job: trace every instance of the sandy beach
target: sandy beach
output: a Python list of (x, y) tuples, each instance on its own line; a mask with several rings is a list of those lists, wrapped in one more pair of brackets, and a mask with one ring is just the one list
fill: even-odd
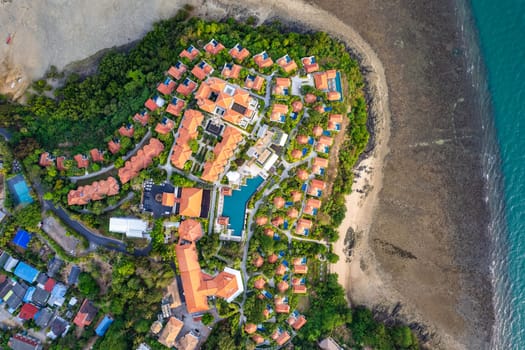
[[(444, 349), (487, 349), (493, 319), (488, 264), (486, 223), (479, 155), (479, 120), (471, 111), (473, 97), (466, 78), (465, 61), (453, 52), (462, 46), (456, 28), (452, 0), (442, 2), (397, 0), (386, 3), (378, 0), (361, 0), (304, 2), (297, 0), (246, 0), (241, 8), (237, 1), (183, 1), (154, 0), (150, 2), (115, 0), (73, 1), (57, 0), (19, 0), (15, 2), (0, 2), (0, 33), (15, 33), (13, 44), (1, 46), (0, 55), (0, 91), (21, 94), (31, 79), (39, 78), (52, 63), (62, 70), (71, 62), (84, 59), (108, 47), (125, 45), (139, 38), (150, 29), (154, 21), (172, 16), (183, 2), (193, 4), (197, 15), (218, 19), (230, 16), (242, 19), (252, 15), (263, 21), (276, 17), (292, 25), (326, 31), (344, 41), (359, 59), (365, 75), (372, 119), (373, 147), (357, 168), (353, 193), (347, 197), (347, 215), (340, 229), (340, 238), (334, 248), (341, 258), (332, 268), (345, 288), (352, 303), (391, 311), (399, 302), (402, 306), (396, 316), (414, 326), (422, 324), (421, 333), (432, 335), (429, 347)], [(345, 237), (351, 227), (353, 246), (347, 259)]]

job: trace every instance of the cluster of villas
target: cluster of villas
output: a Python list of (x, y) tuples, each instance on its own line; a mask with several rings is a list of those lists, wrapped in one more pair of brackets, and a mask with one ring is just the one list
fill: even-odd
[[(80, 271), (79, 266), (73, 266), (69, 272), (66, 283), (60, 282), (56, 277), (61, 267), (62, 261), (56, 258), (52, 259), (49, 264), (46, 272), (42, 272), (25, 262), (15, 258), (5, 251), (0, 251), (0, 266), (7, 274), (0, 274), (0, 306), (11, 314), (16, 315), (16, 320), (20, 324), (33, 320), (35, 325), (40, 328), (47, 338), (54, 340), (65, 335), (70, 329), (72, 323), (81, 328), (89, 325), (96, 320), (98, 311), (89, 300), (85, 299), (79, 309), (78, 304), (79, 300), (74, 296), (67, 298), (66, 294), (69, 288), (77, 284)], [(9, 340), (12, 349), (42, 349), (43, 345), (39, 338), (25, 334), (17, 334)], [(32, 235), (20, 229), (15, 236), (13, 243), (17, 249), (26, 249)], [(96, 324), (95, 333), (99, 336), (104, 336), (107, 330), (113, 321), (109, 315), (103, 315)]]
[[(281, 162), (287, 165), (289, 173), (301, 182), (300, 187), (285, 195), (272, 196), (273, 210), (267, 213), (257, 213), (256, 224), (264, 227), (264, 233), (276, 239), (280, 239), (279, 231), (306, 236), (312, 231), (316, 216), (321, 207), (321, 198), (327, 186), (323, 179), (328, 167), (327, 155), (334, 141), (332, 135), (342, 129), (343, 115), (330, 113), (326, 121), (326, 130), (317, 124), (309, 134), (289, 135), (280, 126), (290, 120), (296, 125), (312, 106), (320, 113), (330, 112), (331, 108), (318, 103), (323, 100), (333, 102), (342, 100), (341, 74), (334, 70), (321, 71), (315, 56), (305, 57), (300, 60), (302, 68), (287, 54), (275, 61), (264, 51), (251, 57), (259, 70), (250, 69), (242, 84), (238, 82), (242, 71), (247, 69), (241, 64), (252, 54), (238, 43), (228, 51), (232, 60), (221, 67), (213, 67), (213, 57), (226, 48), (214, 38), (203, 47), (203, 52), (192, 45), (180, 53), (180, 60), (169, 68), (163, 81), (158, 84), (156, 92), (144, 103), (145, 109), (132, 117), (134, 123), (143, 128), (156, 123), (154, 130), (157, 135), (173, 134), (175, 140), (170, 149), (169, 166), (192, 176), (192, 180), (213, 186), (212, 191), (200, 188), (178, 188), (167, 182), (158, 185), (148, 180), (143, 183), (141, 209), (152, 213), (156, 218), (168, 215), (180, 215), (184, 220), (178, 223), (179, 237), (176, 250), (188, 312), (197, 315), (208, 310), (208, 298), (219, 297), (231, 302), (245, 290), (239, 271), (227, 268), (215, 276), (210, 276), (200, 269), (195, 243), (202, 235), (201, 222), (195, 219), (214, 217), (212, 224), (221, 234), (221, 238), (239, 241), (243, 238), (247, 218), (246, 205), (248, 200)], [(164, 145), (161, 137), (152, 137), (124, 162), (124, 166), (118, 169), (118, 176), (96, 181), (70, 191), (67, 197), (69, 205), (84, 205), (119, 193), (122, 184), (127, 183), (153, 164), (153, 160), (171, 145)], [(275, 288), (294, 293), (307, 293), (301, 273), (306, 273), (306, 265), (295, 259), (292, 267), (280, 262), (276, 272), (288, 271)], [(262, 286), (260, 296), (269, 300), (267, 313), (290, 313), (288, 323), (293, 331), (299, 330), (306, 321), (303, 316), (287, 308), (287, 298), (268, 298), (268, 293)], [(138, 219), (114, 218), (109, 230), (124, 233), (129, 237), (144, 237), (148, 224)], [(260, 103), (265, 97), (258, 95), (264, 88), (270, 89), (273, 96), (295, 96), (290, 103)], [(249, 159), (238, 168), (230, 169), (233, 160), (247, 140), (256, 141), (245, 153)], [(55, 158), (46, 152), (40, 155), (40, 165), (46, 167), (56, 164), (58, 169), (64, 169), (64, 157)], [(278, 345), (286, 343), (292, 335), (286, 330), (280, 328), (269, 338)], [(170, 320), (167, 325), (172, 346), (177, 344), (179, 320)], [(246, 330), (258, 345), (270, 341), (257, 334), (258, 325), (246, 324)], [(134, 126), (131, 122), (117, 130), (122, 137), (133, 137)], [(89, 158), (80, 153), (74, 157), (78, 168), (88, 168)], [(94, 148), (90, 153), (91, 162), (104, 161), (104, 152)], [(287, 77), (274, 77), (275, 71), (270, 76), (259, 73), (277, 66)], [(108, 144), (108, 151), (115, 155), (120, 149), (118, 139), (112, 139)], [(308, 84), (318, 91), (319, 96), (309, 93), (302, 95), (300, 88)], [(216, 213), (211, 207), (213, 203), (211, 191), (219, 193)], [(291, 158), (286, 162), (284, 154), (288, 146)], [(268, 264), (276, 263), (273, 256), (268, 256)], [(262, 113), (262, 109), (267, 109), (266, 118)]]

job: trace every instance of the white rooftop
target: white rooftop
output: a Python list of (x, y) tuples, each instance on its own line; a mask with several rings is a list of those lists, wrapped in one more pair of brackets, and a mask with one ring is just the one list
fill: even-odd
[(227, 267), (225, 267), (224, 272), (230, 273), (236, 277), (237, 284), (238, 288), (236, 292), (226, 300), (229, 303), (233, 301), (236, 297), (243, 293), (244, 289), (243, 283), (240, 271)]
[(109, 229), (110, 232), (121, 233), (126, 234), (127, 237), (134, 238), (142, 238), (144, 237), (143, 233), (147, 230), (148, 224), (146, 221), (134, 218), (110, 218), (110, 222)]

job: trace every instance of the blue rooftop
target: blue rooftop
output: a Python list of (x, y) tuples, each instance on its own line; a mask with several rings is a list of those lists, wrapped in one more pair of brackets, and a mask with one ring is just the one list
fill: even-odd
[(23, 300), (26, 304), (27, 303), (31, 301), (32, 301), (32, 297), (36, 289), (34, 286), (30, 286), (27, 290), (23, 298)]
[(109, 327), (113, 322), (114, 320), (110, 317), (111, 316), (105, 315), (98, 325), (95, 330), (95, 333), (99, 336), (104, 336), (107, 331)]
[(269, 58), (268, 57), (268, 54), (265, 52), (262, 53), (262, 58), (265, 59)]
[(38, 270), (31, 266), (23, 262), (20, 262), (15, 269), (14, 274), (18, 277), (29, 283), (33, 283), (36, 279), (39, 273), (40, 273)]
[(164, 82), (164, 85), (169, 85), (172, 80), (168, 77), (167, 77)]
[(194, 48), (193, 45), (190, 45), (187, 50), (187, 51), (191, 53), (192, 52)]
[(28, 244), (30, 241), (32, 237), (32, 235), (26, 231), (20, 229), (16, 234), (12, 242), (16, 245), (24, 249), (28, 249)]

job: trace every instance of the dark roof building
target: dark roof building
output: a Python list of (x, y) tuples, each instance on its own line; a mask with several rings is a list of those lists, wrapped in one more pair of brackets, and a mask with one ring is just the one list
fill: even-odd
[(46, 334), (48, 338), (55, 339), (63, 335), (69, 328), (69, 324), (65, 320), (60, 317), (56, 317), (50, 324), (50, 329), (48, 333)]
[(79, 266), (75, 265), (71, 268), (71, 270), (68, 276), (68, 285), (76, 285), (78, 282), (79, 275), (81, 271)]
[(98, 312), (98, 310), (89, 299), (85, 299), (80, 308), (76, 316), (72, 322), (79, 327), (89, 326), (92, 322)]
[(48, 308), (45, 308), (40, 310), (36, 313), (34, 317), (35, 323), (38, 327), (42, 328), (46, 328), (49, 324), (54, 314), (52, 310)]
[(49, 261), (47, 266), (48, 270), (47, 276), (52, 277), (59, 272), (64, 262), (59, 258), (56, 256)]
[(45, 290), (40, 287), (36, 287), (32, 295), (31, 300), (34, 304), (38, 306), (43, 307), (45, 306), (50, 296), (50, 292)]

